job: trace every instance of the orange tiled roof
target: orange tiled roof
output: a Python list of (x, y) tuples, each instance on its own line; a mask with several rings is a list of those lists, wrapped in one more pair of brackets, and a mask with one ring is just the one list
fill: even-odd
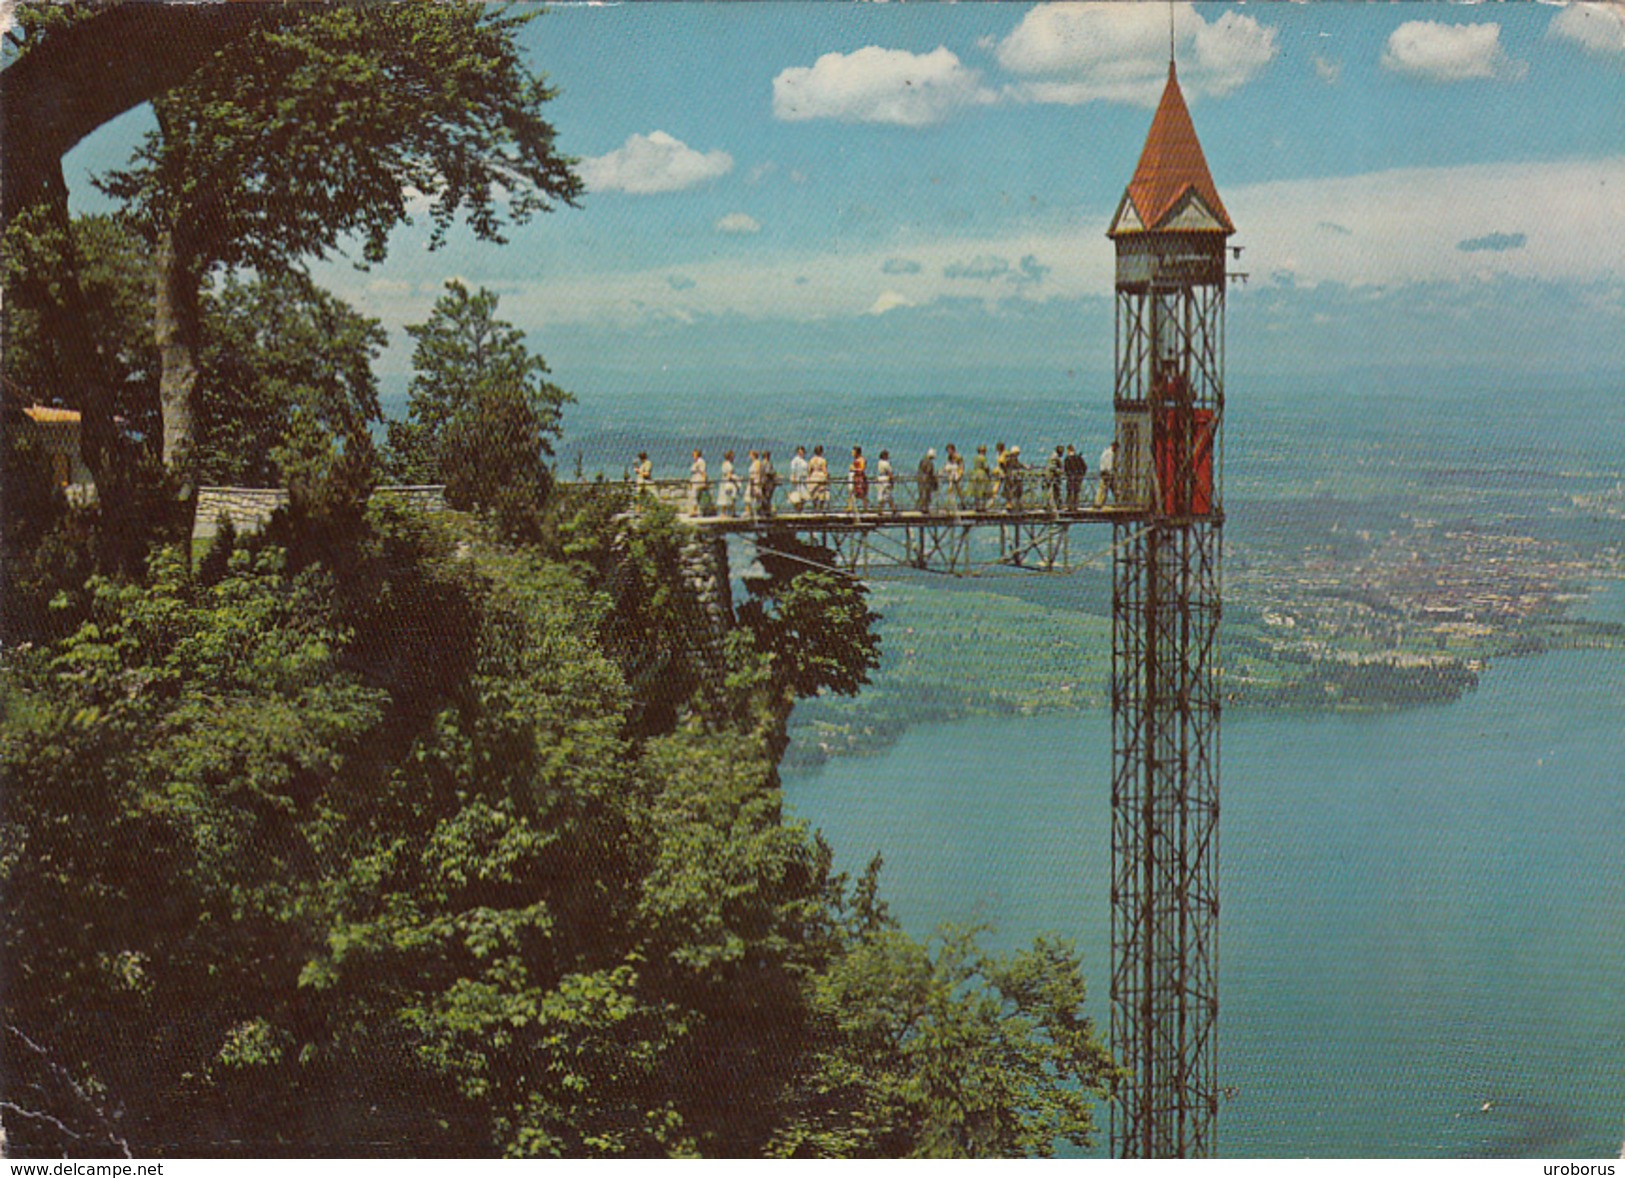
[(1193, 189), (1228, 234), (1235, 232), (1212, 179), (1175, 74), (1174, 64), (1170, 62), (1168, 79), (1135, 172), (1126, 193), (1144, 229), (1155, 230), (1174, 212), (1187, 192)]
[(80, 411), (34, 405), (27, 407), (22, 411), (33, 421), (41, 423), (79, 423), (81, 419)]

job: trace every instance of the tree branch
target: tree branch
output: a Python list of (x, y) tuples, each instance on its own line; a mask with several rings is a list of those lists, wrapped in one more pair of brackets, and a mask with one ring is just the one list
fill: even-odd
[[(53, 1060), (47, 1050), (15, 1026), (8, 1022), (3, 1024), (5, 1030), (18, 1039), (41, 1059), (43, 1066), (62, 1081), (94, 1114), (111, 1142), (118, 1146), (126, 1158), (133, 1158), (128, 1142), (115, 1131), (106, 1113), (84, 1090), (67, 1071)], [(0, 1107), (9, 1108), (26, 1117), (49, 1120), (78, 1141), (82, 1136), (69, 1130), (65, 1124), (48, 1114), (30, 1111), (8, 1102), (0, 1102)]]
[(50, 32), (0, 74), (0, 143), (4, 144), (5, 166), (0, 175), (0, 215), (6, 223), (27, 206), (49, 200), (51, 171), (63, 155), (98, 126), (180, 84), (208, 55), (277, 14), (284, 4), (238, 3), (157, 4), (119, 2), (74, 25)]

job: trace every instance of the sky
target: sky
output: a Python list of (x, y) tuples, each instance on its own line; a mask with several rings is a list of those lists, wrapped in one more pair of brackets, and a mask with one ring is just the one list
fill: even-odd
[[(431, 253), (424, 221), (396, 232), (387, 263), (362, 271), (343, 258), (314, 267), (317, 279), (389, 329), (392, 345), (377, 366), (388, 392), (410, 378), (409, 323), (424, 322), (448, 277), (491, 288), (563, 386), (584, 395), (784, 396), (823, 390), (937, 393), (1105, 391), (1112, 356), (1112, 244), (1103, 236), (1142, 148), (1169, 63), (1168, 4), (655, 4), (552, 6), (523, 30), (530, 63), (560, 90), (546, 111), (588, 187), (578, 206), (538, 217), (495, 247), (460, 231)], [(1214, 179), (1238, 230), (1226, 336), (1230, 385), (1370, 374), (1423, 384), (1445, 371), (1526, 388), (1556, 377), (1625, 381), (1625, 4), (1324, 4), (1172, 5), (1177, 70)], [(151, 117), (142, 110), (105, 127), (66, 161), (75, 208), (102, 208), (87, 176), (121, 162)]]

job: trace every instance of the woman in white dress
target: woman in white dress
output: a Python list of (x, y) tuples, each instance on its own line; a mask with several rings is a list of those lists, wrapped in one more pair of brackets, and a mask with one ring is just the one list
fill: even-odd
[(696, 515), (704, 514), (710, 507), (709, 483), (706, 464), (700, 449), (696, 448), (693, 452), (690, 481), (690, 513)]

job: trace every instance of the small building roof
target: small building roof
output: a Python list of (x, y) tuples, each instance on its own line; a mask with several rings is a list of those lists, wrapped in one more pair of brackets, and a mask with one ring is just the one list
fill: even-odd
[(32, 420), (38, 423), (65, 423), (78, 424), (81, 420), (80, 411), (34, 405), (24, 408), (23, 413)]
[(1107, 233), (1110, 238), (1141, 231), (1179, 230), (1235, 233), (1235, 228), (1226, 211), (1211, 176), (1176, 77), (1174, 63), (1170, 60), (1168, 78), (1136, 169)]

